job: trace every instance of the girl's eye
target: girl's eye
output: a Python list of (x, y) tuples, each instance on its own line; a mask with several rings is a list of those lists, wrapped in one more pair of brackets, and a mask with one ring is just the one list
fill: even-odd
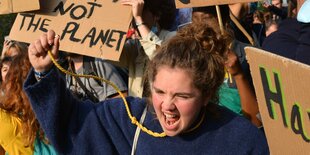
[(164, 92), (159, 90), (154, 91), (158, 94), (164, 94)]
[(181, 98), (182, 99), (186, 99), (191, 98), (189, 96), (185, 95), (178, 95), (177, 97)]

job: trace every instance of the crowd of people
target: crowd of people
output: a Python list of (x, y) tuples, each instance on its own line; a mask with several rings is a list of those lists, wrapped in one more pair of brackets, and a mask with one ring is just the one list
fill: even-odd
[[(0, 65), (1, 69), (0, 106), (0, 155), (48, 154), (199, 154), (269, 154), (269, 149), (260, 114), (248, 63), (245, 56), (244, 48), (250, 45), (310, 65), (310, 2), (301, 0), (288, 0), (288, 7), (283, 7), (281, 0), (220, 5), (218, 10), (215, 6), (211, 6), (177, 9), (174, 0), (120, 0), (121, 5), (131, 6), (133, 18), (130, 30), (135, 32), (128, 35), (119, 62), (60, 51), (59, 37), (52, 29), (29, 44), (11, 40), (7, 37), (3, 44)], [(92, 75), (111, 81), (119, 90), (115, 90), (111, 85), (99, 80), (62, 74), (53, 63), (54, 59), (69, 72)], [(53, 57), (48, 56), (48, 51)]]

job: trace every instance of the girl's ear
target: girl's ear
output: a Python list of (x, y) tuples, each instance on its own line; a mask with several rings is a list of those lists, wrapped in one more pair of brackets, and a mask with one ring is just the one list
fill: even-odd
[(203, 106), (207, 106), (211, 98), (211, 95), (209, 93), (208, 96), (205, 97), (204, 100)]

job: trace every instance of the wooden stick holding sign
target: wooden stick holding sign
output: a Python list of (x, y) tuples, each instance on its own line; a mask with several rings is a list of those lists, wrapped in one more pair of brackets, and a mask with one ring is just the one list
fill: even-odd
[(217, 17), (218, 17), (218, 21), (220, 28), (221, 33), (223, 34), (224, 32), (224, 28), (221, 14), (219, 5), (214, 6), (216, 7)]
[[(221, 34), (224, 34), (224, 29), (222, 17), (219, 5), (214, 6), (216, 7), (216, 9), (218, 21), (220, 28)], [(231, 82), (234, 81), (232, 79), (232, 75), (227, 71), (226, 71), (228, 75), (230, 83)]]

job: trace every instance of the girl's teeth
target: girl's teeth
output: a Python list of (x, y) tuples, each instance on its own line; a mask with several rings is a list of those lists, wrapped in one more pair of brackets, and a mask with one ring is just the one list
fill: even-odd
[(166, 114), (164, 115), (168, 118), (172, 118), (176, 117), (176, 115)]

